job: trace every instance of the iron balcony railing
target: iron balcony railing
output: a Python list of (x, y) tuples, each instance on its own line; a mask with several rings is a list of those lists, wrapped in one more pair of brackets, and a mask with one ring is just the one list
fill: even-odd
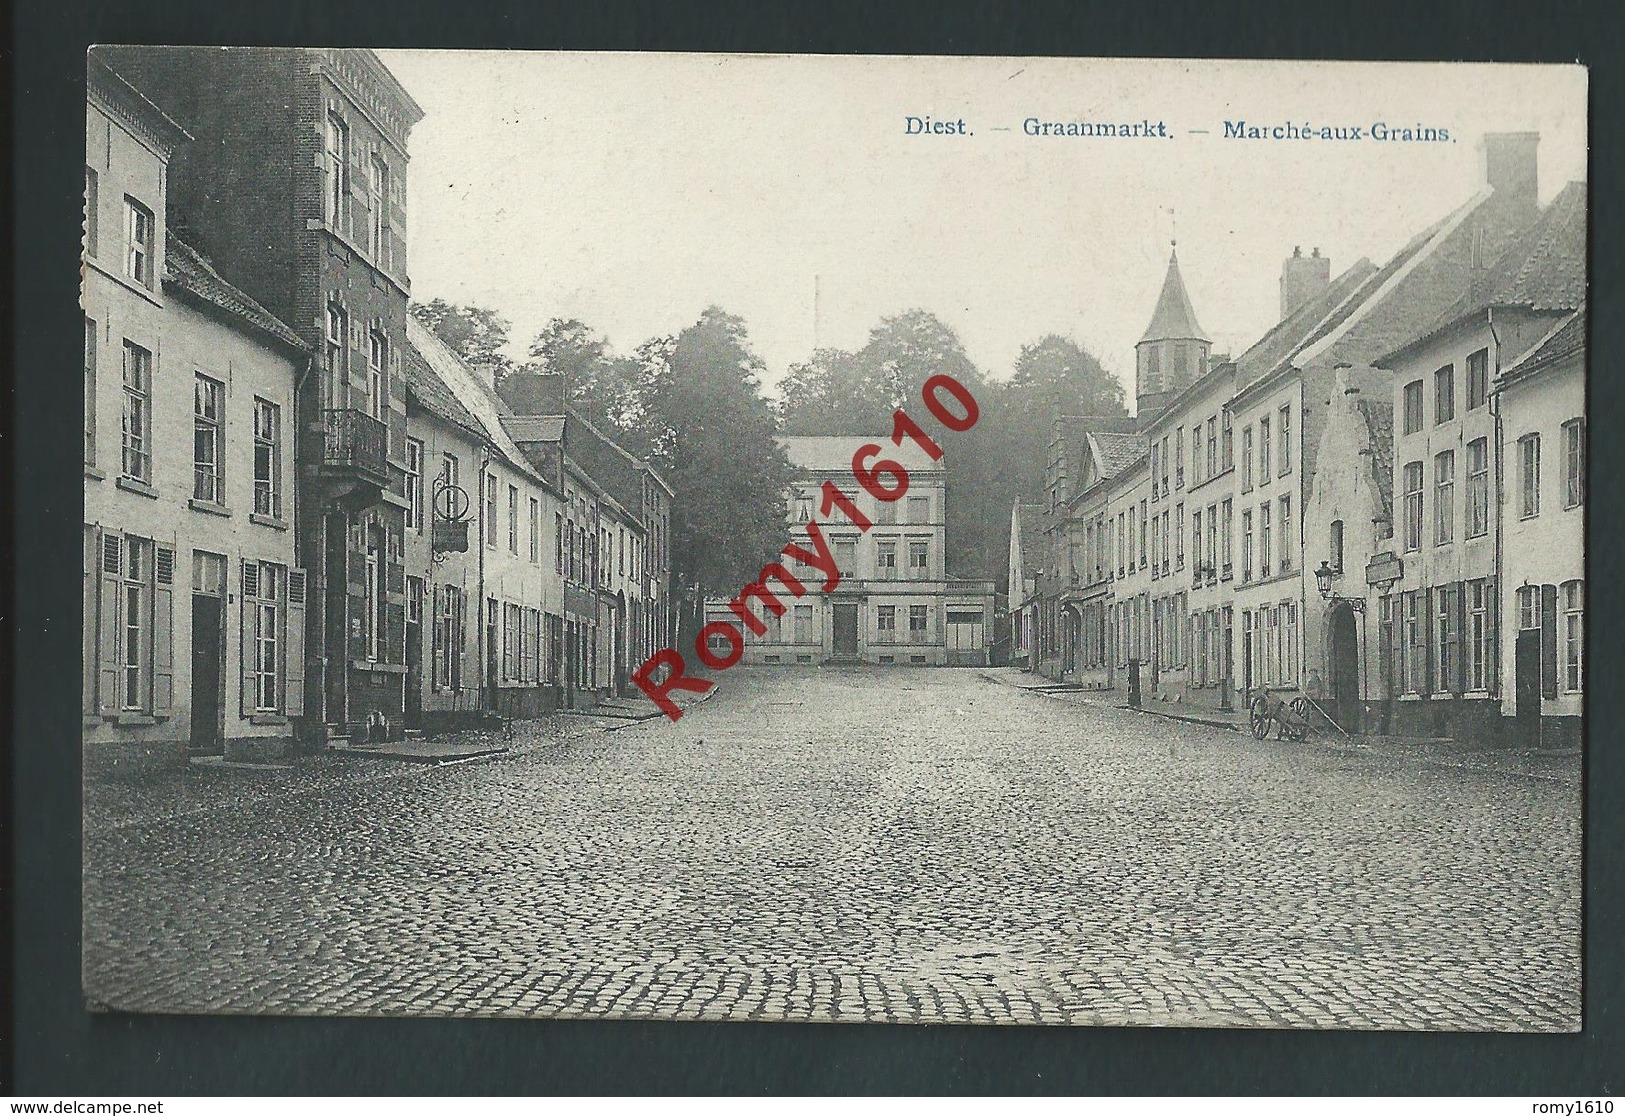
[(381, 478), (388, 478), (387, 449), (388, 432), (386, 423), (361, 411), (352, 409), (330, 409), (324, 411), (324, 444), (322, 461), (324, 465), (353, 467)]

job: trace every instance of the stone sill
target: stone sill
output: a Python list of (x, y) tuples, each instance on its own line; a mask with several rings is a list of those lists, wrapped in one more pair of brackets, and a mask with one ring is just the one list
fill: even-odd
[(88, 464), (84, 466), (84, 478), (92, 480), (101, 481), (106, 479), (106, 474), (94, 466)]
[(279, 530), (288, 530), (290, 525), (286, 520), (278, 517), (265, 515), (258, 513), (251, 513), (249, 517), (251, 523)]
[(121, 476), (116, 480), (116, 485), (119, 489), (152, 499), (158, 499), (158, 492), (145, 482), (133, 478)]
[(367, 672), (404, 675), (407, 670), (406, 665), (381, 662), (374, 662), (363, 660), (351, 660), (349, 666), (354, 670)]
[(287, 725), (291, 723), (287, 717), (278, 714), (256, 713), (247, 718), (250, 723), (256, 725)]
[(232, 513), (228, 507), (203, 501), (192, 497), (187, 501), (189, 509), (207, 514), (222, 517), (230, 517)]

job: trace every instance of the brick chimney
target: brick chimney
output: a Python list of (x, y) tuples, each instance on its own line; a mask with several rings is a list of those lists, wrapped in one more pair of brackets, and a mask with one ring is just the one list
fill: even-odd
[(1318, 248), (1314, 248), (1311, 257), (1303, 257), (1300, 247), (1295, 246), (1293, 255), (1284, 261), (1280, 281), (1281, 320), (1285, 320), (1301, 306), (1318, 296), (1328, 288), (1330, 280), (1330, 262), (1328, 257), (1322, 256)]
[(1480, 147), (1485, 183), (1493, 189), (1498, 200), (1505, 199), (1533, 211), (1538, 205), (1537, 149), (1540, 138), (1539, 132), (1514, 132), (1510, 133), (1487, 133), (1481, 138)]

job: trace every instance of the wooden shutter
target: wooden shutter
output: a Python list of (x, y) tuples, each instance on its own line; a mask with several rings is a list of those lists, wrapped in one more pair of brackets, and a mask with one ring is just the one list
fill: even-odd
[(240, 605), (241, 626), (240, 631), (240, 673), (239, 716), (245, 718), (251, 716), (256, 704), (253, 698), (252, 669), (257, 645), (259, 612), (256, 606), (259, 595), (259, 565), (257, 561), (244, 559), (241, 564)]
[(437, 689), (441, 686), (442, 664), (441, 659), (443, 643), (444, 607), (443, 594), (448, 587), (431, 588), (429, 599), (430, 655), (430, 689)]
[(285, 630), (282, 644), (284, 680), (283, 690), (285, 715), (293, 717), (303, 716), (305, 699), (305, 629), (307, 578), (305, 569), (289, 568), (287, 576), (287, 596), (285, 610)]
[(154, 546), (154, 568), (152, 654), (152, 711), (155, 716), (167, 716), (172, 712), (174, 700), (173, 633), (173, 611), (175, 550), (174, 546)]
[(121, 534), (103, 530), (100, 540), (98, 630), (97, 642), (99, 653), (97, 677), (99, 709), (102, 716), (116, 716), (122, 707), (120, 696), (121, 632), (120, 626), (122, 575), (124, 556), (124, 540)]
[(83, 718), (93, 718), (97, 711), (98, 616), (98, 591), (100, 576), (100, 529), (87, 524), (84, 528), (82, 563), (82, 645), (81, 702)]
[(1549, 699), (1557, 697), (1558, 690), (1557, 621), (1557, 586), (1550, 584), (1539, 586), (1541, 614), (1540, 622), (1541, 676), (1543, 696)]

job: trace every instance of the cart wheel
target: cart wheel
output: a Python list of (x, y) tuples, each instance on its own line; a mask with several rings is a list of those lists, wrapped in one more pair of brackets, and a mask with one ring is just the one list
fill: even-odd
[(1249, 708), (1249, 724), (1254, 737), (1260, 740), (1266, 739), (1269, 733), (1272, 720), (1266, 698), (1261, 695), (1254, 698)]

